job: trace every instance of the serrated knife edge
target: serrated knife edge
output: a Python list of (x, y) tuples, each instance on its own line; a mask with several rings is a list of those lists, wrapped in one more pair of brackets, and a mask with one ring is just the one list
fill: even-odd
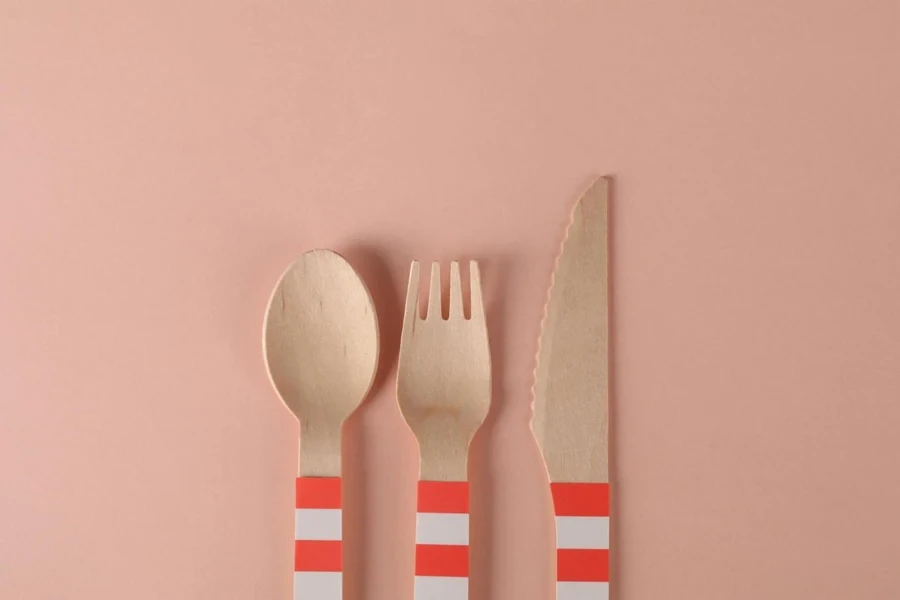
[(609, 181), (604, 177), (593, 182), (575, 205), (556, 259), (545, 305), (537, 351), (533, 390), (535, 416), (533, 425), (535, 434), (544, 456), (551, 481), (608, 483), (608, 261), (607, 234)]

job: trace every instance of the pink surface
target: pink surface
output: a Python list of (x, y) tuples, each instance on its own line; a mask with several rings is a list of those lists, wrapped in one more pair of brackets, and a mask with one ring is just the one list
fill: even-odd
[(390, 378), (409, 259), (483, 259), (497, 378), (495, 412), (473, 451), (474, 600), (551, 598), (551, 508), (538, 451), (528, 428), (530, 379), (542, 301), (562, 223), (576, 194), (594, 174), (613, 175), (614, 427), (615, 599), (893, 599), (900, 595), (900, 310), (900, 7), (893, 1), (700, 2), (590, 2), (390, 3), (230, 1), (116, 3), (6, 0), (0, 4), (0, 598), (9, 599), (237, 600), (290, 598), (296, 426), (269, 388), (261, 358), (261, 318), (270, 289), (287, 263), (306, 249), (324, 245), (347, 253), (373, 287), (384, 330), (385, 369), (376, 395), (349, 427), (347, 450), (350, 598), (409, 600), (413, 568), (416, 450), (393, 399)]

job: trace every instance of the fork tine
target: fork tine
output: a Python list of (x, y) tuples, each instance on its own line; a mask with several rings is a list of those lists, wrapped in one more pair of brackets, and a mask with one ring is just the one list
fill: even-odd
[(428, 306), (426, 315), (426, 319), (430, 319), (434, 318), (438, 319), (442, 319), (441, 300), (440, 262), (432, 262)]
[(415, 321), (418, 317), (419, 270), (419, 264), (417, 260), (411, 262), (403, 324), (402, 337), (405, 338), (412, 333)]
[(470, 263), (470, 287), (471, 309), (471, 320), (475, 320), (484, 321), (484, 310), (479, 268), (477, 261), (472, 260)]
[(463, 318), (463, 304), (459, 265), (458, 261), (452, 261), (450, 267), (450, 285), (449, 308), (449, 319)]

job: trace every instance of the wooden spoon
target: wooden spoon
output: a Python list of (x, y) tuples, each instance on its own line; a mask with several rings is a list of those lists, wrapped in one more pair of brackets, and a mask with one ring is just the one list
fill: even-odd
[(357, 274), (344, 258), (330, 250), (316, 249), (304, 254), (288, 268), (279, 281), (270, 299), (264, 325), (263, 351), (270, 379), (277, 393), (300, 423), (299, 468), (296, 489), (296, 501), (294, 598), (308, 598), (318, 600), (338, 600), (342, 597), (340, 448), (342, 424), (368, 393), (374, 378), (378, 358), (379, 342), (376, 313), (369, 292)]

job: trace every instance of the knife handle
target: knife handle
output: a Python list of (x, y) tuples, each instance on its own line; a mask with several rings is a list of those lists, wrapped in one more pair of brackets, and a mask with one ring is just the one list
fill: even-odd
[(342, 600), (342, 536), (341, 481), (340, 477), (297, 477), (296, 482), (295, 541), (294, 558), (294, 600)]
[(469, 490), (467, 481), (418, 481), (415, 570), (415, 597), (419, 600), (466, 600), (468, 596), (469, 548)]
[(573, 600), (578, 599), (605, 600), (609, 599), (609, 526), (610, 508), (609, 483), (562, 483), (556, 482), (551, 484), (557, 533), (557, 600)]

